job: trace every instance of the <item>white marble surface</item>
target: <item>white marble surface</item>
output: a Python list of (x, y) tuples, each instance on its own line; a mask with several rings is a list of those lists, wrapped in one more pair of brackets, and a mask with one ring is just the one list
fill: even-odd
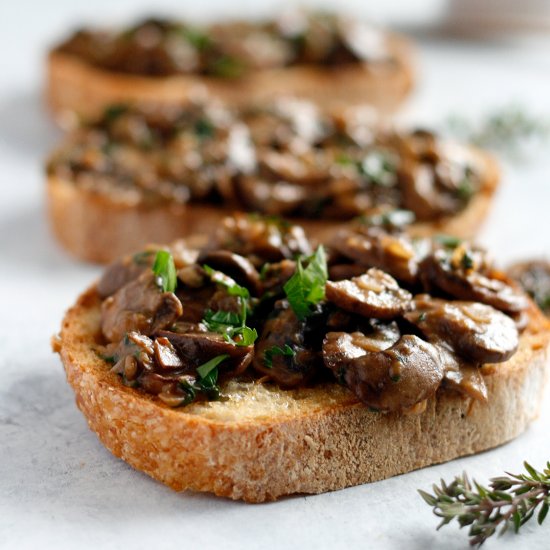
[[(482, 480), (506, 470), (518, 471), (524, 458), (539, 466), (550, 458), (548, 398), (541, 417), (521, 438), (501, 448), (385, 481), (318, 496), (292, 498), (254, 507), (204, 495), (176, 494), (112, 457), (89, 431), (64, 380), (59, 359), (50, 352), (49, 337), (57, 331), (63, 311), (98, 272), (97, 268), (72, 262), (52, 241), (44, 215), (42, 157), (59, 137), (41, 110), (40, 91), (44, 47), (70, 24), (85, 18), (99, 19), (104, 8), (117, 17), (144, 11), (145, 3), (94, 1), (87, 5), (66, 1), (37, 3), (27, 0), (0, 4), (0, 400), (0, 549), (143, 548), (314, 548), (318, 550), (340, 548), (467, 548), (466, 534), (451, 526), (435, 533), (436, 519), (416, 494), (416, 488), (426, 488), (441, 477), (450, 478), (463, 470)], [(465, 43), (426, 39), (421, 43), (419, 59), (420, 85), (406, 112), (409, 118), (438, 122), (451, 112), (476, 113), (516, 100), (550, 118), (550, 43)], [(522, 165), (505, 165), (504, 181), (481, 239), (504, 261), (528, 255), (550, 253), (550, 155), (544, 150)], [(548, 548), (549, 528), (529, 526), (519, 538), (509, 536), (488, 543), (487, 548)], [(182, 7), (198, 16), (230, 11), (234, 5), (220, 1)], [(386, 2), (377, 15), (399, 15), (399, 3)], [(442, 3), (417, 0), (411, 5), (437, 8)], [(254, 1), (239, 4), (242, 13), (254, 9)], [(348, 9), (362, 5), (359, 1), (348, 4)]]

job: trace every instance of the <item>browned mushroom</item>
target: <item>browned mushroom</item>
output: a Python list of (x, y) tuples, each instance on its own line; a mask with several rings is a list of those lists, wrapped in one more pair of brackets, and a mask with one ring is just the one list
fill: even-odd
[(157, 286), (154, 274), (150, 271), (141, 275), (121, 288), (113, 295), (108, 297), (102, 304), (102, 319), (101, 323), (102, 331), (106, 338), (111, 341), (121, 340), (127, 332), (138, 331), (145, 335), (149, 335), (156, 331), (166, 327), (178, 319), (183, 313), (182, 305), (179, 299), (172, 292), (164, 292)]
[[(434, 395), (441, 383), (445, 372), (436, 347), (413, 335), (403, 335), (393, 346), (381, 351), (366, 351), (360, 355), (357, 347), (349, 347), (344, 339), (339, 341), (342, 345), (340, 351), (342, 360), (332, 366), (333, 373), (352, 390), (362, 402), (379, 411), (401, 411), (409, 408)], [(325, 340), (324, 346), (335, 345), (330, 332)]]
[(458, 299), (482, 302), (509, 313), (518, 313), (527, 307), (528, 302), (524, 293), (499, 278), (491, 277), (491, 271), (486, 268), (484, 259), (480, 260), (483, 264), (478, 268), (476, 264), (476, 256), (480, 256), (481, 252), (462, 246), (453, 251), (438, 249), (424, 259), (422, 264), (423, 280), (426, 290), (438, 289)]
[(426, 295), (415, 296), (414, 305), (414, 311), (405, 313), (404, 317), (416, 326), (430, 341), (444, 340), (459, 354), (477, 363), (501, 362), (505, 361), (515, 353), (519, 343), (518, 332), (514, 322), (510, 317), (490, 306), (478, 302), (448, 301), (430, 298)]
[(302, 385), (312, 380), (321, 364), (320, 354), (306, 347), (304, 340), (304, 334), (305, 322), (298, 319), (286, 301), (281, 301), (276, 304), (275, 313), (267, 321), (260, 337), (256, 343), (256, 349), (253, 363), (254, 369), (274, 381), (285, 387), (292, 387)]
[(255, 295), (259, 294), (262, 286), (258, 272), (250, 260), (243, 256), (224, 250), (210, 250), (199, 256), (197, 263), (211, 267), (224, 273), (241, 285), (247, 288)]
[(406, 311), (410, 303), (412, 296), (409, 292), (401, 288), (395, 279), (386, 273), (376, 268), (371, 268), (363, 275), (346, 280), (336, 282), (328, 281), (326, 285), (326, 299), (345, 310), (368, 317), (373, 317), (379, 319), (389, 319), (394, 318)]

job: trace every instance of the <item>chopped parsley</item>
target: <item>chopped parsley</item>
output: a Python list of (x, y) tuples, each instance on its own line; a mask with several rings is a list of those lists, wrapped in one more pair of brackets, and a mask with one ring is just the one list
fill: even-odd
[(473, 195), (475, 190), (471, 180), (469, 177), (464, 177), (460, 182), (456, 190), (456, 194), (458, 198), (464, 201), (468, 201)]
[(202, 393), (206, 396), (208, 400), (215, 400), (219, 398), (220, 393), (220, 389), (217, 384), (218, 378), (218, 366), (224, 361), (229, 358), (229, 354), (224, 354), (215, 357), (196, 368), (199, 379), (195, 380), (186, 378), (180, 381), (180, 386), (186, 395), (178, 406), (183, 406), (193, 402), (198, 394)]
[(217, 366), (229, 357), (228, 353), (216, 356), (212, 359), (201, 365), (196, 369), (201, 381), (206, 381), (206, 383), (215, 383), (217, 380)]
[(264, 356), (264, 365), (268, 368), (272, 368), (273, 361), (273, 357), (277, 355), (287, 357), (294, 357), (296, 353), (287, 343), (282, 347), (275, 345), (265, 351)]
[(396, 167), (391, 156), (382, 151), (370, 151), (358, 165), (359, 170), (362, 175), (366, 176), (370, 183), (378, 186), (387, 187), (393, 186), (396, 182)]
[(204, 32), (198, 28), (188, 27), (184, 27), (178, 30), (185, 39), (193, 46), (200, 51), (204, 50), (211, 44), (211, 40), (209, 36)]
[(169, 252), (162, 250), (157, 252), (152, 269), (155, 275), (156, 284), (165, 292), (174, 292), (177, 285), (177, 275), (173, 257)]
[(209, 331), (222, 334), (227, 341), (238, 346), (249, 346), (253, 344), (258, 337), (257, 330), (246, 326), (246, 317), (244, 318), (239, 313), (224, 311), (217, 311), (207, 310), (202, 321)]
[(213, 75), (225, 78), (235, 78), (240, 77), (243, 73), (245, 68), (242, 62), (235, 58), (228, 55), (222, 55), (213, 61), (208, 68), (208, 72)]
[(198, 119), (195, 123), (194, 128), (194, 132), (196, 136), (202, 139), (209, 138), (213, 136), (215, 132), (215, 128), (211, 121), (203, 117)]
[(118, 117), (128, 111), (128, 106), (121, 104), (115, 104), (106, 108), (103, 115), (104, 119), (107, 123), (110, 123), (117, 119)]
[(250, 294), (247, 288), (239, 285), (230, 277), (219, 271), (218, 271), (207, 265), (203, 265), (203, 268), (212, 281), (213, 282), (226, 288), (229, 295), (239, 297), (247, 300), (250, 298)]
[(474, 260), (471, 254), (466, 251), (463, 255), (461, 259), (461, 265), (465, 270), (472, 269), (474, 266)]
[(302, 264), (302, 259), (298, 259), (296, 271), (283, 287), (289, 303), (298, 318), (302, 320), (311, 314), (313, 307), (325, 298), (325, 285), (328, 277), (327, 262), (324, 248), (321, 244), (317, 249), (313, 256), (309, 258), (309, 263), (305, 269)]
[(462, 242), (462, 240), (456, 237), (448, 235), (440, 234), (435, 237), (435, 240), (443, 246), (447, 248), (457, 248)]
[(203, 268), (212, 281), (224, 287), (230, 296), (235, 296), (239, 298), (241, 309), (240, 313), (224, 311), (217, 311), (207, 310), (202, 321), (209, 331), (221, 333), (227, 341), (238, 346), (249, 346), (253, 344), (258, 336), (256, 329), (251, 328), (246, 325), (250, 295), (248, 289), (237, 284), (233, 279), (221, 272), (216, 270), (204, 264)]

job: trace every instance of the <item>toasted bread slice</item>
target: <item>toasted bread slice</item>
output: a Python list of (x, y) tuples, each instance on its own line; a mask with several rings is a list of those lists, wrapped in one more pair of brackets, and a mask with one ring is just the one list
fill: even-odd
[(108, 105), (119, 102), (152, 102), (163, 104), (181, 104), (206, 94), (219, 99), (230, 105), (254, 104), (282, 94), (308, 98), (327, 108), (339, 106), (369, 103), (383, 112), (393, 112), (409, 93), (413, 85), (412, 46), (406, 38), (391, 33), (388, 37), (388, 48), (393, 54), (395, 61), (387, 64), (373, 65), (358, 63), (332, 69), (320, 66), (297, 65), (284, 68), (257, 70), (243, 77), (228, 79), (196, 75), (181, 75), (162, 77), (134, 75), (100, 69), (73, 55), (58, 51), (50, 52), (47, 63), (46, 101), (60, 126), (69, 127), (78, 121), (79, 117), (86, 119), (94, 118), (101, 114)]
[[(227, 208), (202, 204), (164, 204), (152, 206), (117, 201), (109, 196), (85, 189), (71, 181), (49, 176), (47, 183), (47, 199), (50, 223), (54, 234), (63, 247), (76, 257), (83, 260), (102, 263), (109, 262), (150, 242), (170, 242), (176, 239), (199, 233), (209, 234), (230, 213)], [(481, 169), (481, 186), (464, 210), (454, 215), (441, 218), (433, 222), (422, 222), (413, 224), (410, 229), (413, 234), (424, 236), (436, 233), (452, 234), (466, 239), (475, 235), (486, 216), (499, 180), (499, 168), (493, 157), (483, 151), (471, 148)], [(314, 239), (322, 240), (332, 235), (336, 229), (343, 226), (345, 222), (334, 220), (294, 219), (290, 221), (301, 224)]]
[(223, 390), (227, 398), (216, 402), (190, 404), (183, 409), (172, 409), (145, 392), (125, 387), (94, 350), (101, 343), (100, 322), (100, 299), (94, 287), (81, 296), (65, 316), (60, 337), (54, 341), (54, 349), (60, 353), (69, 382), (75, 392), (77, 403), (92, 429), (113, 454), (176, 490), (206, 491), (234, 499), (260, 502), (295, 493), (319, 493), (382, 479), (491, 448), (506, 442), (520, 434), (538, 414), (546, 378), (550, 331), (549, 323), (535, 306), (531, 307), (529, 327), (522, 333), (518, 352), (505, 363), (483, 366), (482, 370), (488, 390), (487, 403), (473, 402), (447, 390), (439, 390), (420, 414), (377, 413), (360, 404), (351, 392), (335, 383), (288, 391), (258, 382), (230, 382)]

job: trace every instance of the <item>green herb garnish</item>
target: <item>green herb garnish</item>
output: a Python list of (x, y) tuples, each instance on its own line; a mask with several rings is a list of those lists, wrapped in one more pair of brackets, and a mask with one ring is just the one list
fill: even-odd
[(235, 58), (227, 55), (222, 55), (211, 63), (208, 68), (209, 73), (216, 76), (226, 78), (239, 78), (243, 73), (245, 68), (242, 62)]
[(268, 368), (272, 368), (273, 361), (273, 357), (277, 355), (288, 357), (294, 357), (296, 353), (287, 343), (282, 347), (275, 345), (265, 351), (264, 356), (264, 365)]
[(461, 259), (461, 264), (464, 269), (469, 270), (467, 269), (472, 269), (474, 266), (474, 261), (472, 255), (465, 251)]
[(448, 235), (441, 234), (435, 236), (435, 240), (442, 245), (447, 248), (451, 248), (453, 249), (458, 247), (462, 242), (462, 240), (456, 237)]
[(174, 292), (177, 286), (177, 275), (173, 257), (169, 252), (162, 250), (157, 252), (152, 269), (156, 277), (155, 281), (159, 287), (165, 292)]
[(207, 382), (216, 382), (217, 378), (217, 369), (218, 365), (228, 358), (229, 358), (229, 354), (222, 354), (211, 359), (207, 362), (196, 368), (197, 372), (203, 381), (207, 379)]
[(200, 51), (205, 50), (211, 43), (211, 39), (205, 32), (198, 28), (194, 27), (182, 27), (177, 29), (180, 34), (193, 46)]
[(258, 335), (256, 329), (250, 328), (246, 324), (250, 294), (247, 288), (239, 285), (230, 277), (219, 271), (215, 270), (209, 266), (204, 265), (203, 268), (212, 281), (224, 287), (227, 291), (229, 295), (237, 297), (241, 305), (241, 314), (233, 312), (221, 311), (214, 312), (210, 310), (206, 311), (205, 316), (202, 322), (211, 331), (221, 333), (227, 341), (239, 346), (248, 346), (254, 343)]
[(254, 343), (258, 335), (256, 330), (245, 325), (246, 321), (246, 317), (243, 319), (242, 315), (234, 312), (207, 310), (202, 321), (209, 331), (222, 334), (227, 341), (239, 346), (249, 346)]
[(511, 527), (517, 535), (521, 526), (531, 519), (538, 509), (537, 519), (540, 526), (544, 522), (550, 507), (550, 461), (542, 472), (535, 470), (529, 463), (523, 462), (527, 473), (521, 474), (509, 474), (491, 479), (488, 489), (475, 481), (471, 482), (466, 474), (456, 477), (452, 483), (447, 484), (442, 480), (440, 486), (433, 485), (433, 495), (420, 490), (420, 494), (426, 503), (433, 508), (434, 514), (442, 519), (438, 529), (456, 519), (460, 527), (469, 526), (470, 546), (480, 546), (499, 529), (500, 536)]
[(194, 128), (194, 132), (196, 136), (202, 139), (210, 138), (214, 135), (215, 131), (215, 127), (212, 122), (205, 118), (199, 118), (195, 123)]
[(110, 123), (117, 119), (120, 116), (128, 111), (128, 106), (121, 104), (115, 104), (106, 108), (104, 112), (104, 120), (108, 123)]
[(302, 264), (302, 259), (298, 259), (296, 271), (283, 287), (289, 303), (298, 318), (302, 320), (311, 314), (312, 308), (325, 298), (325, 286), (328, 276), (326, 256), (324, 248), (321, 244), (317, 249), (313, 256), (309, 258), (309, 263), (305, 269)]
[(474, 187), (470, 178), (466, 177), (461, 180), (456, 190), (456, 194), (458, 198), (464, 201), (468, 201), (473, 195), (475, 191)]
[(198, 394), (204, 394), (208, 400), (218, 400), (220, 393), (220, 389), (217, 384), (218, 376), (218, 366), (225, 360), (230, 357), (227, 353), (215, 357), (196, 368), (199, 378), (196, 380), (184, 378), (179, 383), (181, 389), (185, 392), (185, 396), (177, 406), (184, 406), (193, 402), (196, 398)]
[(376, 151), (370, 151), (358, 165), (360, 173), (367, 177), (370, 183), (378, 186), (387, 187), (393, 186), (396, 182), (396, 167), (390, 156), (384, 152)]
[(218, 366), (224, 361), (229, 358), (229, 354), (224, 354), (215, 357), (196, 368), (199, 378), (196, 380), (184, 378), (179, 383), (181, 389), (185, 392), (185, 396), (177, 406), (184, 406), (193, 402), (196, 398), (198, 394), (204, 394), (209, 401), (218, 399), (220, 394), (220, 389), (217, 384), (218, 378)]
[(203, 268), (212, 281), (213, 282), (226, 288), (229, 295), (239, 297), (247, 300), (250, 298), (250, 294), (247, 288), (239, 285), (230, 277), (219, 271), (207, 265), (203, 265)]
[(512, 104), (498, 109), (483, 116), (478, 116), (475, 121), (459, 115), (455, 115), (447, 119), (446, 125), (449, 131), (458, 138), (464, 141), (468, 141), (480, 146), (489, 148), (517, 156), (521, 151), (522, 146), (535, 140), (542, 142), (546, 141), (550, 135), (550, 120), (534, 115), (521, 106)]

